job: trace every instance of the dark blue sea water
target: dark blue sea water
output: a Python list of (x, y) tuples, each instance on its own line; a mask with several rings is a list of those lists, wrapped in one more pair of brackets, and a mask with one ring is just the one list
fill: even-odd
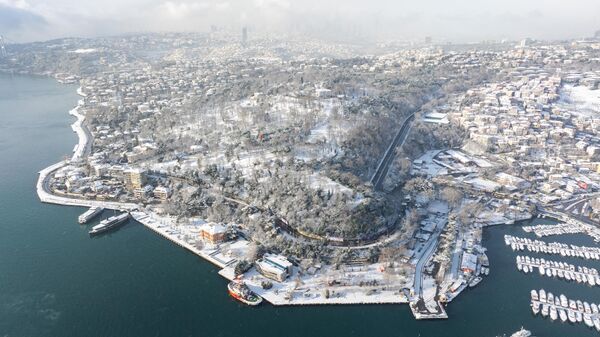
[[(477, 288), (466, 291), (447, 308), (450, 319), (445, 321), (415, 321), (406, 305), (275, 307), (267, 304), (251, 309), (230, 299), (225, 290), (226, 282), (211, 264), (157, 236), (139, 224), (131, 223), (112, 234), (93, 239), (88, 236), (86, 226), (77, 225), (77, 217), (85, 209), (41, 204), (35, 194), (35, 182), (39, 170), (70, 154), (77, 139), (69, 126), (73, 118), (66, 113), (77, 102), (76, 87), (60, 85), (51, 79), (0, 75), (0, 336), (210, 336), (315, 336), (461, 336), (466, 337), (508, 335), (523, 326), (534, 331), (537, 336), (596, 336), (600, 335), (582, 325), (564, 324), (533, 316), (529, 307), (529, 290), (540, 287), (572, 298), (600, 302), (600, 289), (518, 272), (515, 267), (515, 254), (502, 242), (505, 233), (521, 236), (526, 234), (516, 226), (504, 226), (487, 229), (484, 233), (484, 243), (489, 249), (492, 272)], [(559, 238), (563, 241), (592, 245), (593, 241), (581, 234)], [(600, 263), (568, 258), (571, 263), (599, 267)]]

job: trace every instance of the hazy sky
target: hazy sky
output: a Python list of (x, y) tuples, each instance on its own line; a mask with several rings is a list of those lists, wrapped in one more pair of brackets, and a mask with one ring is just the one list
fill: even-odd
[(154, 31), (207, 31), (211, 24), (236, 29), (244, 25), (248, 26), (250, 31), (307, 33), (317, 36), (343, 38), (365, 37), (421, 39), (426, 36), (432, 36), (434, 40), (477, 41), (485, 39), (518, 39), (526, 37), (546, 39), (579, 38), (593, 35), (594, 31), (600, 30), (600, 0), (317, 0), (73, 0), (0, 0), (0, 35), (4, 35), (13, 41), (43, 40), (57, 37), (111, 35), (122, 33)]

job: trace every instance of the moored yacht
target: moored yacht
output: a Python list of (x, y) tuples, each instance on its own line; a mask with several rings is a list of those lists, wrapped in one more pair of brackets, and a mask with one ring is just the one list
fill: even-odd
[(544, 289), (541, 289), (539, 292), (539, 300), (542, 302), (546, 302), (547, 298), (546, 297), (546, 293)]
[(532, 310), (534, 315), (537, 315), (540, 311), (540, 302), (535, 301), (531, 303)]
[(549, 307), (546, 303), (542, 303), (542, 311), (541, 309), (542, 316), (547, 317), (549, 313)]
[(575, 323), (577, 322), (575, 313), (574, 311), (569, 309), (567, 312), (568, 318), (568, 319), (571, 323)]
[(558, 317), (557, 310), (555, 306), (553, 305), (551, 305), (550, 308), (550, 316), (552, 320), (556, 320)]
[(539, 300), (538, 294), (536, 290), (534, 289), (530, 292), (532, 300), (537, 301)]
[(568, 319), (568, 317), (564, 309), (560, 308), (559, 310), (558, 308), (559, 315), (562, 322), (566, 322)]

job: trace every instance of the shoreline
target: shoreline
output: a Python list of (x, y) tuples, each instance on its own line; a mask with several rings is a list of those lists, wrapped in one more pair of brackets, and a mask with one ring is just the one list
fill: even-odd
[[(40, 171), (36, 186), (38, 197), (42, 202), (67, 206), (92, 207), (99, 207), (131, 213), (133, 219), (160, 236), (185, 249), (219, 268), (218, 274), (226, 279), (231, 280), (235, 279), (234, 268), (238, 260), (221, 252), (221, 246), (197, 247), (198, 243), (189, 243), (190, 237), (194, 238), (194, 225), (182, 225), (176, 226), (168, 224), (173, 220), (169, 217), (162, 217), (134, 203), (129, 203), (93, 200), (60, 196), (52, 193), (49, 188), (48, 183), (50, 176), (56, 171), (72, 163), (79, 162), (91, 153), (92, 141), (93, 137), (85, 124), (85, 115), (79, 112), (80, 108), (85, 104), (81, 98), (75, 107), (68, 113), (77, 119), (70, 126), (78, 136), (78, 142), (75, 147), (73, 155), (70, 160), (65, 160), (49, 166)], [(267, 290), (263, 289), (261, 284), (264, 279), (254, 268), (244, 274), (244, 280), (249, 287), (268, 302), (276, 306), (311, 305), (407, 304), (412, 300), (405, 295), (402, 290), (407, 285), (401, 283), (397, 286), (382, 287), (373, 293), (367, 293), (367, 289), (354, 285), (345, 285), (339, 288), (331, 288), (334, 295), (327, 297), (321, 293), (328, 287), (323, 284), (326, 273), (311, 275), (302, 275), (302, 286), (296, 285), (298, 276), (289, 278), (281, 283), (273, 281), (273, 287)], [(242, 250), (251, 244), (243, 238), (227, 244), (232, 248)], [(375, 263), (361, 267), (359, 272), (366, 273), (376, 273), (380, 264)], [(416, 319), (439, 318), (447, 318), (447, 316), (442, 317), (424, 316), (415, 315)], [(77, 94), (82, 97), (87, 97), (80, 86), (77, 90)], [(308, 286), (304, 286), (304, 282), (308, 282)]]
[[(228, 257), (222, 254), (218, 248), (212, 249), (200, 249), (174, 234), (161, 220), (161, 218), (133, 203), (128, 203), (92, 200), (59, 196), (54, 194), (49, 190), (48, 181), (52, 173), (74, 162), (82, 160), (91, 150), (92, 135), (84, 124), (85, 116), (78, 112), (84, 101), (79, 100), (76, 106), (68, 113), (77, 119), (70, 126), (78, 136), (78, 141), (73, 155), (70, 160), (64, 160), (47, 167), (38, 172), (39, 176), (36, 185), (37, 194), (41, 202), (66, 206), (89, 207), (100, 207), (111, 210), (115, 210), (132, 213), (133, 219), (160, 236), (185, 249), (197, 256), (219, 267), (218, 274), (228, 280), (233, 280), (235, 276), (233, 270), (237, 259)], [(297, 297), (290, 301), (285, 298), (284, 290), (293, 285), (294, 281), (290, 278), (286, 282), (274, 284), (273, 288), (266, 290), (262, 289), (261, 284), (262, 279), (255, 270), (246, 274), (250, 279), (245, 280), (249, 287), (271, 304), (278, 306), (284, 305), (288, 306), (299, 305), (324, 305), (335, 304), (339, 305), (378, 304), (405, 304), (409, 302), (400, 292), (394, 291), (381, 292), (370, 295), (364, 294), (364, 289), (359, 289), (359, 292), (349, 293), (349, 296), (325, 298), (319, 297)], [(246, 246), (250, 243), (242, 238), (230, 244), (241, 246)], [(79, 86), (76, 93), (81, 96), (86, 97)]]

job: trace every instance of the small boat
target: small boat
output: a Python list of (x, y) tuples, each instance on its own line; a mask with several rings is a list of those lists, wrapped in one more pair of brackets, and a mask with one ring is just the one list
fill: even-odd
[(562, 294), (558, 297), (560, 298), (561, 306), (567, 308), (568, 306), (568, 301), (565, 295), (563, 294)]
[(539, 299), (538, 294), (536, 290), (531, 290), (531, 292), (530, 292), (532, 300), (537, 301)]
[(569, 308), (573, 310), (577, 310), (577, 306), (575, 301), (573, 300), (569, 300)]
[(574, 311), (569, 309), (567, 313), (568, 317), (568, 319), (571, 323), (575, 323), (577, 322), (575, 313)]
[(593, 322), (590, 314), (586, 313), (583, 316), (584, 323), (589, 327), (593, 328), (594, 327), (594, 323)]
[(245, 304), (253, 306), (259, 305), (263, 299), (258, 295), (249, 289), (245, 283), (240, 280), (234, 280), (228, 284), (228, 289), (229, 293), (232, 297)]
[(551, 305), (550, 308), (550, 316), (552, 320), (556, 320), (558, 317), (557, 310), (555, 306), (553, 305)]
[(546, 297), (546, 293), (544, 289), (541, 289), (539, 292), (539, 298), (541, 302), (546, 302), (547, 298)]
[(482, 280), (482, 278), (478, 276), (478, 277), (473, 278), (469, 283), (470, 284), (468, 284), (470, 288), (472, 288), (478, 285)]
[(541, 309), (542, 316), (547, 317), (549, 313), (549, 306), (547, 304), (543, 303), (542, 306), (542, 311)]
[(597, 331), (600, 332), (600, 317), (596, 316), (593, 319), (593, 323)]
[(559, 315), (562, 322), (566, 322), (568, 319), (568, 317), (564, 309), (560, 308), (562, 309), (558, 309)]
[(589, 306), (588, 302), (583, 302), (584, 308), (585, 313), (591, 314), (592, 313), (590, 305)]
[(532, 310), (534, 315), (537, 315), (540, 311), (540, 302), (535, 302), (535, 301), (531, 303)]
[(520, 330), (512, 334), (510, 337), (528, 337), (532, 336), (532, 333), (530, 331), (526, 330), (522, 327)]

